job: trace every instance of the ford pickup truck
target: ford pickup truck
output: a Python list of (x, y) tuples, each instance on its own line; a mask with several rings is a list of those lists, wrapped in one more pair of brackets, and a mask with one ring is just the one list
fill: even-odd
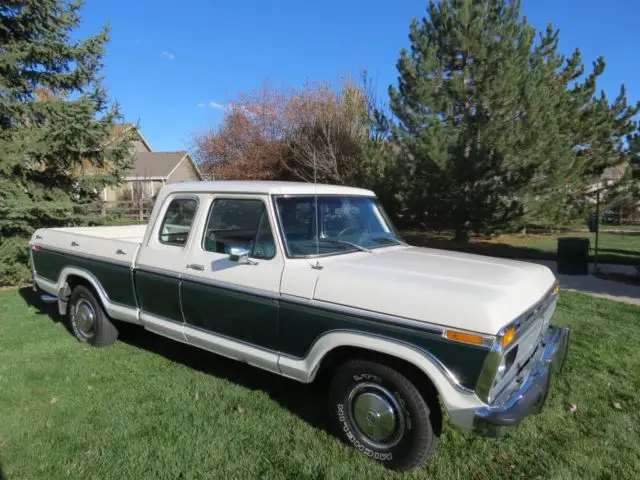
[(548, 268), (535, 264), (411, 246), (401, 239), (372, 191), (339, 186), (273, 182), (219, 182), (174, 183), (161, 189), (147, 225), (37, 229), (29, 242), (34, 286), (66, 316), (77, 340), (100, 348), (117, 340), (118, 322), (131, 322), (158, 334), (303, 382), (327, 381), (328, 412), (337, 436), (363, 453), (392, 469), (407, 470), (424, 462), (436, 449), (444, 408), (455, 426), (498, 438), (530, 414), (539, 412), (546, 399), (552, 375), (561, 369), (568, 351), (570, 329), (550, 325), (559, 294), (556, 279)]

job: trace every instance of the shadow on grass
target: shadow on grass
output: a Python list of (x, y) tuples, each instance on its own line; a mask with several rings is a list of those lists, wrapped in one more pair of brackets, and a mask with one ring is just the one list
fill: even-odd
[(533, 248), (478, 240), (465, 243), (443, 238), (431, 238), (419, 235), (405, 234), (404, 237), (407, 242), (414, 246), (456, 251), (506, 258), (523, 259), (557, 260), (555, 252), (549, 252)]
[[(268, 372), (241, 362), (217, 355), (195, 347), (172, 340), (150, 332), (139, 326), (122, 322), (116, 324), (119, 334), (118, 339), (132, 346), (154, 353), (198, 371), (223, 379), (252, 390), (264, 391), (270, 398), (314, 427), (324, 430), (330, 433), (326, 417), (326, 379), (319, 378), (312, 384), (303, 384)], [(27, 304), (35, 308), (39, 314), (48, 315), (53, 322), (63, 324), (69, 330), (65, 317), (59, 315), (56, 304), (46, 304), (41, 301), (38, 294), (27, 288), (23, 288), (18, 291)]]

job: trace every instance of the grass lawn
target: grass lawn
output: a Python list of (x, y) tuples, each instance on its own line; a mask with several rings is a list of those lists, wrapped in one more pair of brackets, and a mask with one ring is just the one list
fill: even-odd
[[(579, 232), (567, 234), (530, 234), (526, 235), (510, 234), (500, 235), (496, 237), (473, 237), (469, 243), (460, 243), (454, 242), (449, 234), (426, 232), (403, 232), (403, 237), (410, 243), (415, 245), (455, 250), (507, 258), (543, 259), (556, 260), (557, 241), (558, 237), (581, 237), (590, 239), (592, 260), (595, 246), (595, 235), (587, 232)], [(602, 263), (614, 263), (634, 265), (640, 265), (640, 232), (622, 234), (614, 233), (600, 233), (598, 261)]]
[[(570, 293), (563, 293), (555, 322), (574, 326), (572, 351), (562, 376), (555, 380), (551, 398), (543, 414), (530, 418), (506, 440), (482, 439), (454, 429), (446, 421), (437, 453), (424, 468), (403, 475), (395, 474), (351, 450), (324, 431), (322, 386), (305, 386), (151, 334), (132, 326), (121, 329), (121, 341), (107, 349), (92, 349), (74, 341), (52, 309), (29, 306), (34, 298), (28, 289), (0, 291), (0, 463), (6, 479), (107, 478), (119, 479), (280, 478), (419, 478), (454, 479), (536, 478), (591, 479), (600, 478), (638, 478), (640, 459), (640, 308)], [(572, 404), (578, 407), (573, 413), (567, 407)]]

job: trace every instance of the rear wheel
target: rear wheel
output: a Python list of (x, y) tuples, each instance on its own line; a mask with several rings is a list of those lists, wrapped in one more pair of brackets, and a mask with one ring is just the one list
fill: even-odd
[(339, 437), (361, 452), (394, 470), (409, 470), (422, 464), (435, 450), (439, 434), (439, 426), (434, 426), (429, 406), (416, 387), (401, 373), (383, 364), (361, 360), (350, 360), (340, 367), (332, 381), (330, 393), (330, 407), (331, 421)]
[(68, 306), (70, 327), (73, 334), (80, 342), (84, 342), (96, 347), (101, 347), (111, 345), (116, 341), (118, 334), (116, 329), (109, 319), (100, 303), (91, 290), (81, 284), (72, 291)]

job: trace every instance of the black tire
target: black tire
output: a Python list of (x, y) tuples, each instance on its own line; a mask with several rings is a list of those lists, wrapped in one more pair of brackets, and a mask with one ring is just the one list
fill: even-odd
[[(100, 302), (95, 296), (93, 292), (85, 286), (80, 285), (73, 288), (68, 305), (69, 323), (71, 331), (78, 341), (97, 347), (104, 347), (112, 344), (117, 340), (118, 332), (107, 316)], [(92, 322), (86, 320), (87, 313), (93, 316)]]
[[(361, 452), (393, 470), (406, 471), (421, 465), (435, 450), (439, 438), (440, 426), (434, 425), (432, 413), (427, 403), (416, 387), (402, 374), (386, 365), (364, 360), (350, 360), (341, 366), (332, 380), (329, 397), (330, 405), (330, 420), (338, 437)], [(395, 419), (391, 430), (389, 420), (385, 427), (381, 422), (382, 416)], [(371, 437), (358, 425), (362, 424), (365, 429), (373, 429)], [(383, 406), (388, 409), (377, 409), (372, 405)], [(433, 410), (440, 408), (436, 401)], [(394, 433), (387, 435), (382, 434), (390, 431)], [(375, 413), (383, 411), (381, 416)], [(363, 418), (363, 412), (368, 412)]]

